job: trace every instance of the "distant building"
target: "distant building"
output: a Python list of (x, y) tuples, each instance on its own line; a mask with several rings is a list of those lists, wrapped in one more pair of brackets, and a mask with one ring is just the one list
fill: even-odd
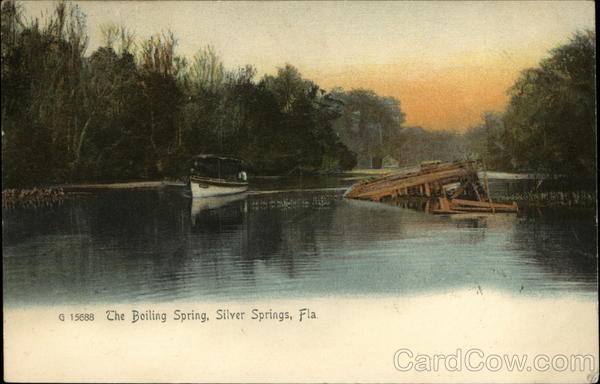
[(399, 161), (394, 158), (390, 155), (386, 155), (382, 160), (382, 168), (395, 168), (399, 167)]

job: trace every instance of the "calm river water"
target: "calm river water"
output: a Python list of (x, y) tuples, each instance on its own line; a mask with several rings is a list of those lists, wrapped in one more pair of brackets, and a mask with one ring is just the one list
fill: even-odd
[(490, 289), (517, 294), (542, 295), (572, 294), (586, 296), (596, 296), (597, 263), (596, 223), (593, 212), (548, 210), (484, 216), (437, 216), (398, 206), (342, 199), (343, 188), (354, 181), (332, 178), (297, 180), (261, 180), (250, 193), (226, 198), (193, 200), (183, 188), (106, 191), (71, 199), (52, 207), (3, 210), (4, 303), (18, 306), (99, 303), (165, 302), (183, 300), (252, 300), (269, 298), (343, 296), (396, 296), (470, 289), (480, 294)]

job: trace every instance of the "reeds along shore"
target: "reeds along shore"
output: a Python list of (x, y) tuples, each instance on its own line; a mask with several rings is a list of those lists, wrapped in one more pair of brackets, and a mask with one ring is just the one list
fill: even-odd
[(595, 206), (597, 199), (597, 193), (593, 191), (587, 191), (530, 191), (494, 196), (494, 199), (501, 202), (512, 201), (516, 202), (520, 206), (537, 206), (541, 207), (546, 206), (569, 207), (591, 207)]
[(19, 206), (31, 207), (48, 206), (57, 203), (62, 202), (67, 196), (62, 187), (42, 188), (37, 188), (35, 187), (31, 189), (8, 189), (2, 191), (2, 208), (9, 208)]

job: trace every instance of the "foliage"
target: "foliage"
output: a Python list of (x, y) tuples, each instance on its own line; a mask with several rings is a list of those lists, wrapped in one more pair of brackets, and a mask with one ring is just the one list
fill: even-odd
[(86, 57), (87, 37), (85, 29), (85, 17), (76, 6), (61, 1), (47, 20), (24, 21), (20, 6), (13, 1), (2, 2), (2, 47), (2, 176), (5, 187), (23, 187), (43, 183), (86, 181), (109, 181), (186, 176), (191, 155), (202, 153), (226, 153), (244, 158), (257, 173), (276, 174), (352, 168), (357, 160), (333, 131), (332, 124), (339, 116), (326, 101), (326, 93), (311, 81), (305, 80), (291, 64), (279, 69), (278, 74), (255, 81), (256, 70), (251, 65), (228, 71), (212, 46), (200, 50), (190, 61), (176, 54), (177, 39), (169, 30), (139, 40), (128, 27), (111, 24), (102, 27), (103, 45)]
[(503, 114), (489, 111), (482, 114), (483, 124), (469, 128), (465, 135), (468, 148), (470, 148), (470, 155), (484, 162), (488, 168), (499, 170), (509, 170), (514, 169), (516, 165), (506, 144), (507, 132)]
[(347, 146), (358, 155), (359, 165), (363, 167), (381, 167), (381, 161), (387, 155), (391, 155), (396, 158), (400, 157), (403, 140), (402, 133), (402, 124), (405, 120), (405, 116), (400, 107), (400, 101), (392, 97), (381, 97), (371, 90), (361, 89), (355, 89), (347, 92), (336, 88), (331, 94), (332, 98), (340, 102), (340, 117), (335, 123), (334, 128)]
[(430, 132), (417, 127), (404, 128), (405, 117), (399, 100), (364, 89), (326, 91), (303, 76), (289, 63), (275, 73), (256, 80), (256, 69), (250, 65), (234, 69), (227, 69), (213, 46), (206, 46), (189, 60), (177, 54), (177, 39), (169, 30), (141, 39), (125, 26), (110, 24), (102, 27), (103, 45), (87, 56), (86, 18), (78, 7), (60, 1), (47, 19), (25, 21), (19, 4), (6, 0), (1, 7), (1, 57), (2, 181), (6, 187), (22, 187), (48, 183), (87, 181), (110, 181), (187, 176), (190, 156), (201, 153), (222, 153), (241, 157), (249, 163), (253, 172), (263, 174), (285, 174), (348, 169), (354, 167), (380, 167), (383, 157), (390, 155), (404, 165), (432, 159), (453, 160), (471, 155), (482, 157), (490, 168), (502, 170), (538, 170), (566, 175), (596, 175), (595, 61), (595, 32), (576, 33), (569, 43), (555, 49), (538, 67), (525, 70), (510, 90), (510, 103), (503, 113), (486, 113), (480, 126), (470, 128), (464, 136), (449, 132)]
[(528, 167), (562, 173), (590, 174), (595, 173), (595, 139), (596, 135), (595, 112), (595, 32), (587, 32), (574, 34), (570, 43), (559, 47), (551, 51), (551, 57), (542, 61), (539, 68), (525, 70), (510, 91), (511, 99), (505, 118), (509, 136), (507, 142), (518, 165)]
[(418, 164), (423, 161), (433, 160), (450, 161), (466, 158), (468, 154), (465, 137), (457, 133), (446, 131), (434, 131), (426, 130), (420, 127), (407, 127), (402, 133), (403, 142), (400, 148), (400, 155), (398, 159), (401, 165), (411, 165)]
[(596, 175), (596, 144), (597, 132), (596, 128), (595, 69), (595, 31), (587, 31), (574, 34), (569, 43), (558, 47), (550, 51), (550, 57), (541, 61), (538, 67), (524, 70), (509, 91), (510, 99), (509, 105), (503, 113), (489, 113), (484, 116), (484, 125), (470, 129), (467, 134), (472, 144), (472, 148), (489, 161), (492, 166), (498, 169), (513, 170), (534, 170), (575, 177), (588, 177)]
[(2, 2), (2, 117), (3, 181), (8, 184), (14, 184), (63, 180), (68, 176), (69, 166), (75, 160), (81, 135), (84, 128), (85, 113), (79, 102), (83, 97), (83, 56), (87, 42), (84, 17), (76, 6), (68, 6), (64, 3), (58, 3), (51, 18), (42, 26), (37, 19), (27, 25), (23, 20), (18, 6), (12, 2)]

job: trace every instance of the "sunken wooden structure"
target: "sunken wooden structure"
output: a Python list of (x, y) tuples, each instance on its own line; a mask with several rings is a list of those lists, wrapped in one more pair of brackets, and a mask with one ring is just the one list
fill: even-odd
[(494, 203), (490, 196), (486, 178), (483, 183), (479, 180), (477, 166), (475, 161), (460, 161), (449, 163), (442, 163), (438, 161), (421, 162), (421, 166), (401, 172), (369, 180), (352, 186), (343, 196), (347, 198), (376, 201), (382, 201), (401, 198), (414, 198), (427, 199), (429, 203), (429, 212), (441, 214), (449, 214), (471, 212), (517, 212), (517, 204), (502, 204)]

